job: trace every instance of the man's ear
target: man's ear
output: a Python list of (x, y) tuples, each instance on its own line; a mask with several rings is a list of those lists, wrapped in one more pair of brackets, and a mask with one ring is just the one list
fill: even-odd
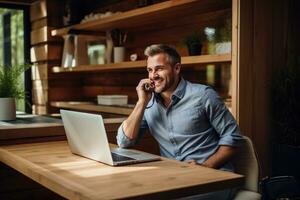
[(181, 65), (182, 64), (179, 63), (175, 64), (174, 69), (174, 71), (177, 73), (175, 74), (180, 74), (181, 69)]

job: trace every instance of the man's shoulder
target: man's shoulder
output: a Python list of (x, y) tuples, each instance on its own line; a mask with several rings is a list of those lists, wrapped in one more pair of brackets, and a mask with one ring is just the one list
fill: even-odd
[(187, 81), (187, 85), (186, 89), (193, 92), (204, 92), (208, 90), (212, 89), (210, 86), (198, 83), (194, 83)]
[(203, 100), (205, 101), (209, 99), (218, 99), (220, 98), (218, 94), (211, 86), (198, 83), (192, 83), (187, 81), (187, 85), (186, 90), (187, 94), (189, 94), (189, 96), (198, 97)]

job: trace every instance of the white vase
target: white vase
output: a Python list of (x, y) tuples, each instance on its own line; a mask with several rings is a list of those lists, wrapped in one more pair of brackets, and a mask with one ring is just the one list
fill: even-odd
[(114, 63), (123, 62), (125, 59), (125, 47), (114, 47)]
[(231, 42), (223, 42), (221, 43), (216, 43), (215, 46), (215, 53), (218, 54), (223, 54), (230, 53), (231, 51)]
[(0, 120), (4, 121), (15, 120), (16, 118), (16, 111), (15, 98), (0, 98)]

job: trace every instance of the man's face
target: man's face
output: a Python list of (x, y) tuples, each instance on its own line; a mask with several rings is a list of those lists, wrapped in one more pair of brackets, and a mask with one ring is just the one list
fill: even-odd
[(173, 66), (173, 67), (169, 64), (167, 55), (161, 53), (147, 58), (147, 66), (148, 76), (149, 78), (153, 83), (155, 87), (154, 91), (157, 93), (161, 93), (167, 91), (173, 92), (173, 91), (176, 87), (177, 82), (179, 75), (180, 68), (179, 70), (178, 67)]

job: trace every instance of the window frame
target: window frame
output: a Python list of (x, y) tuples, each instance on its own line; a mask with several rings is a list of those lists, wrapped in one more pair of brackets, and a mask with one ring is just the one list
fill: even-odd
[[(30, 16), (30, 5), (22, 5), (10, 3), (0, 3), (0, 8), (14, 9), (21, 10), (23, 11), (23, 15), (24, 35), (24, 62), (26, 63), (30, 63), (30, 33), (31, 29)], [(31, 69), (28, 69), (24, 74), (24, 88), (26, 93), (25, 102), (25, 113), (32, 113), (32, 106), (31, 108), (32, 102), (32, 86), (31, 73)]]

